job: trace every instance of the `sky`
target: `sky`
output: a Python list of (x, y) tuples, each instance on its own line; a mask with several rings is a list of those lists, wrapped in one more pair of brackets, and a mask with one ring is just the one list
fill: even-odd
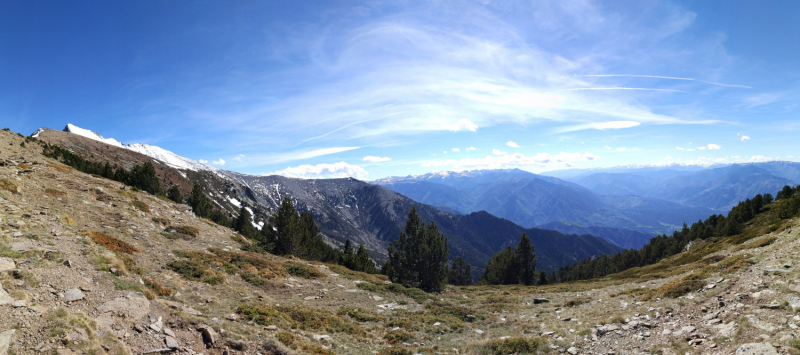
[(776, 160), (800, 161), (800, 2), (710, 1), (429, 1), (12, 1), (0, 4), (0, 125), (27, 135), (42, 126), (61, 130), (68, 122), (126, 143), (147, 143), (220, 168), (250, 174), (279, 174), (303, 178), (353, 177), (365, 180), (446, 170), (517, 168), (538, 173), (561, 169), (645, 164), (705, 164)]

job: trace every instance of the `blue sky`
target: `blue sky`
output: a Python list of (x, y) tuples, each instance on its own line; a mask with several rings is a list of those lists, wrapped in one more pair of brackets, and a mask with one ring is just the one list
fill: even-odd
[(515, 167), (537, 172), (574, 167), (597, 167), (637, 164), (740, 162), (770, 159), (800, 161), (800, 39), (800, 2), (538, 1), (531, 2), (458, 0), (429, 2), (285, 1), (192, 1), (4, 1), (0, 15), (0, 124), (27, 135), (40, 126), (62, 129), (68, 122), (127, 143), (141, 142), (160, 146), (181, 155), (245, 174), (278, 173), (301, 177), (352, 176), (367, 180), (432, 171)]

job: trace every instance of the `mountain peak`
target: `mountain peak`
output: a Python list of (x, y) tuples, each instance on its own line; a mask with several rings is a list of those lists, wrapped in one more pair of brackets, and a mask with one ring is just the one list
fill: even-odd
[[(159, 161), (173, 168), (190, 170), (195, 171), (205, 170), (215, 172), (220, 171), (217, 168), (206, 165), (194, 160), (180, 156), (170, 151), (157, 146), (140, 143), (124, 144), (113, 138), (106, 138), (94, 131), (85, 129), (69, 123), (65, 127), (62, 131), (74, 134), (110, 145), (129, 150), (142, 154)], [(35, 137), (48, 128), (43, 127), (33, 133), (31, 137)]]

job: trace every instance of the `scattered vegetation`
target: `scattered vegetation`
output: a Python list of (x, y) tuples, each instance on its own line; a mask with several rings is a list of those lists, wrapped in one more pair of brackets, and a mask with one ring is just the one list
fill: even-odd
[(174, 294), (174, 290), (165, 287), (159, 283), (149, 278), (143, 278), (144, 284), (158, 296), (171, 296)]
[(149, 205), (143, 202), (138, 200), (135, 200), (131, 202), (131, 204), (132, 206), (141, 211), (146, 213), (150, 213), (150, 210)]
[(331, 314), (323, 310), (314, 308), (294, 306), (281, 306), (275, 307), (264, 305), (240, 305), (237, 309), (237, 313), (244, 318), (249, 319), (261, 325), (276, 325), (280, 327), (305, 330), (322, 330), (332, 333), (346, 333), (352, 335), (360, 335), (365, 332), (355, 324), (339, 316)]
[(336, 314), (341, 316), (346, 315), (355, 320), (359, 322), (374, 322), (380, 320), (375, 313), (359, 307), (351, 306), (341, 307)]
[(91, 231), (84, 231), (92, 240), (101, 245), (112, 251), (120, 253), (128, 254), (132, 254), (141, 251), (129, 243), (128, 243), (107, 234), (101, 232)]
[(12, 193), (16, 193), (19, 192), (19, 187), (8, 179), (0, 179), (0, 189), (8, 191)]
[(546, 341), (540, 338), (514, 337), (502, 339), (503, 340), (497, 339), (491, 340), (476, 346), (471, 349), (474, 353), (483, 355), (528, 354), (544, 354), (550, 351)]
[(47, 188), (46, 190), (45, 188), (45, 193), (55, 196), (65, 196), (66, 194), (66, 192), (51, 188)]

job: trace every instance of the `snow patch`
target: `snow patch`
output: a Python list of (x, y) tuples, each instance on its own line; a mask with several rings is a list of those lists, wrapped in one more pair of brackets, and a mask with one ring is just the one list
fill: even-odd
[[(206, 165), (191, 159), (180, 156), (172, 152), (159, 147), (140, 143), (128, 144), (124, 144), (112, 138), (105, 138), (101, 135), (93, 131), (81, 128), (71, 124), (67, 124), (63, 131), (82, 136), (100, 142), (136, 152), (147, 156), (164, 163), (169, 166), (178, 169), (183, 169), (195, 171), (210, 171), (221, 177), (224, 177), (217, 168)], [(34, 133), (33, 138), (46, 129), (46, 128), (41, 128)], [(182, 172), (182, 176), (186, 177)]]
[[(228, 197), (227, 196), (228, 201), (232, 204), (238, 208), (241, 208), (241, 202), (234, 198)], [(252, 216), (252, 211), (251, 214)], [(249, 208), (248, 209), (249, 211)]]

